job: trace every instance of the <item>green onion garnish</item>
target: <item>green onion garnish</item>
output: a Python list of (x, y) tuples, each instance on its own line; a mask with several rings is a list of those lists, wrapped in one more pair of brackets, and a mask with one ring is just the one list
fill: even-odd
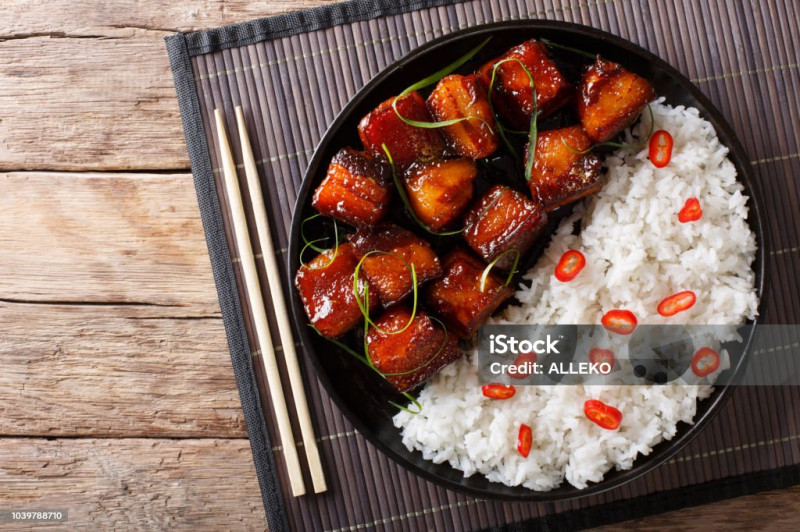
[(489, 273), (499, 260), (509, 253), (515, 253), (515, 258), (512, 264), (512, 266), (505, 282), (506, 287), (510, 283), (517, 269), (518, 263), (520, 259), (520, 254), (519, 250), (515, 248), (512, 248), (505, 251), (499, 255), (487, 265), (485, 269), (484, 269), (480, 278), (480, 292), (484, 292), (486, 280)]
[[(385, 378), (385, 377), (375, 366), (369, 354), (368, 337), (370, 323), (368, 311), (369, 305), (369, 295), (368, 284), (365, 288), (364, 299), (364, 303), (367, 309), (365, 317), (363, 335), (363, 349), (365, 358), (368, 366), (374, 371)], [(365, 313), (362, 309), (362, 315)]]
[(398, 194), (405, 205), (410, 215), (417, 224), (430, 234), (438, 236), (447, 236), (461, 233), (463, 229), (452, 231), (437, 232), (432, 230), (424, 223), (420, 220), (414, 211), (409, 198), (406, 192), (403, 184), (397, 174), (395, 166), (391, 155), (385, 142), (382, 147), (390, 164), (393, 180), (397, 190)]
[[(532, 106), (530, 124), (528, 135), (529, 139), (528, 144), (527, 157), (525, 163), (525, 180), (530, 182), (535, 153), (536, 145), (538, 134), (538, 110), (537, 93), (534, 79), (531, 73), (525, 65), (518, 58), (507, 58), (497, 62), (493, 66), (488, 93), (488, 97), (490, 105), (494, 113), (494, 110), (491, 99), (496, 77), (496, 71), (499, 66), (506, 62), (515, 61), (519, 63), (528, 77), (530, 81), (532, 93)], [(505, 145), (518, 161), (519, 156), (505, 135), (506, 131), (513, 132), (502, 126), (500, 117), (495, 112), (498, 132)]]
[(538, 139), (538, 111), (537, 94), (535, 84), (529, 72), (527, 76), (531, 77), (532, 99), (532, 114), (530, 124), (530, 128), (527, 155), (524, 174), (526, 181), (530, 181), (536, 150), (536, 146)]
[(495, 133), (488, 122), (479, 116), (472, 116), (457, 118), (439, 122), (426, 122), (413, 120), (403, 117), (396, 108), (394, 102), (393, 103), (392, 107), (399, 118), (404, 122), (414, 127), (426, 129), (433, 129), (445, 127), (456, 124), (463, 121), (470, 120), (477, 120), (483, 123), (487, 128), (491, 135)]
[(515, 135), (524, 135), (528, 136), (529, 135), (529, 131), (516, 130), (505, 128), (504, 128), (506, 133), (509, 133)]
[[(301, 235), (305, 243), (299, 255), (301, 266), (308, 267), (307, 263), (304, 262), (303, 255), (308, 248), (311, 248), (320, 253), (330, 251), (327, 249), (322, 249), (314, 245), (318, 242), (326, 241), (330, 237), (325, 237), (309, 241), (306, 237), (303, 231), (303, 225), (308, 221), (321, 215), (319, 213), (304, 220), (301, 225)], [(333, 220), (334, 226), (334, 246), (332, 255), (328, 263), (322, 266), (311, 268), (313, 270), (318, 270), (325, 269), (333, 263), (338, 253), (339, 243), (338, 225), (335, 219)]]
[(319, 253), (327, 250), (313, 245), (316, 241), (323, 240), (328, 239), (326, 238), (313, 241), (309, 241), (305, 234), (305, 224), (310, 221), (322, 216), (321, 212), (308, 217), (301, 222), (301, 237), (306, 245)]
[[(515, 161), (519, 162), (520, 158), (518, 153), (511, 143), (505, 133), (511, 133), (511, 131), (506, 129), (501, 123), (498, 115), (495, 115), (496, 119), (496, 123), (499, 135), (504, 144), (515, 160)], [(527, 132), (523, 134), (527, 134)]]
[(457, 69), (472, 58), (475, 55), (488, 43), (491, 38), (490, 36), (477, 46), (470, 50), (466, 54), (450, 64), (420, 81), (410, 86), (400, 93), (397, 98), (400, 98), (411, 92), (427, 87), (437, 82)]
[(408, 392), (402, 392), (402, 395), (412, 402), (417, 408), (417, 410), (413, 411), (399, 404), (392, 401), (388, 401), (391, 405), (412, 415), (419, 415), (422, 411), (422, 407), (418, 400)]
[[(363, 316), (367, 325), (370, 325), (381, 333), (387, 335), (399, 334), (405, 331), (411, 324), (416, 316), (418, 299), (418, 282), (414, 264), (409, 262), (402, 256), (389, 252), (378, 250), (374, 250), (367, 253), (359, 260), (354, 271), (353, 288), (355, 299)], [(410, 271), (412, 282), (413, 303), (411, 316), (404, 327), (394, 332), (388, 332), (381, 329), (372, 321), (369, 315), (369, 288), (368, 283), (365, 287), (364, 292), (364, 300), (360, 300), (359, 291), (360, 269), (365, 259), (372, 254), (383, 254), (398, 258), (402, 261)]]
[(320, 336), (326, 340), (332, 343), (354, 357), (366, 364), (367, 364), (367, 358), (360, 354), (344, 343), (335, 339), (330, 338), (323, 335), (315, 326), (311, 324), (306, 324)]
[[(415, 368), (404, 372), (388, 373), (382, 374), (385, 376), (400, 376), (414, 373), (428, 366), (432, 361), (436, 359), (443, 350), (447, 343), (448, 337), (449, 336), (445, 324), (440, 320), (432, 316), (428, 316), (430, 320), (438, 322), (441, 326), (445, 334), (444, 340), (434, 355), (433, 355), (425, 362)], [(366, 358), (369, 358), (368, 353)]]
[[(447, 344), (448, 334), (445, 324), (440, 320), (430, 315), (431, 320), (438, 322), (441, 326), (445, 334), (444, 340), (435, 354), (429, 359), (426, 362), (415, 368), (406, 372), (385, 374), (385, 376), (399, 376), (416, 372), (424, 368), (437, 358)], [(410, 414), (415, 415), (421, 413), (422, 407), (418, 401), (406, 391), (401, 393), (417, 407), (417, 411), (413, 411), (399, 404), (389, 401), (394, 406)]]
[(496, 76), (497, 67), (504, 61), (501, 61), (494, 65), (493, 66), (490, 82), (487, 93), (487, 98), (492, 112), (495, 116), (495, 120), (499, 135), (504, 144), (515, 160), (519, 161), (519, 156), (516, 150), (510, 142), (506, 135), (507, 129), (503, 126), (499, 114), (494, 110), (494, 106), (492, 102), (492, 97)]
[(392, 100), (392, 107), (398, 117), (404, 122), (412, 126), (421, 128), (430, 129), (445, 127), (456, 124), (465, 120), (479, 120), (488, 128), (491, 134), (494, 134), (490, 124), (480, 117), (476, 116), (465, 117), (438, 122), (426, 122), (407, 119), (401, 115), (396, 106), (397, 101), (409, 93), (429, 86), (434, 84), (457, 69), (472, 58), (476, 54), (487, 44), (491, 37), (489, 37), (477, 46), (452, 63), (420, 81), (410, 86), (403, 91), (396, 97)]
[(570, 146), (562, 136), (561, 141), (571, 152), (582, 155), (591, 151), (595, 148), (604, 146), (627, 149), (633, 151), (638, 151), (642, 149), (647, 145), (654, 130), (654, 115), (651, 107), (648, 103), (647, 108), (650, 115), (650, 129), (645, 139), (640, 144), (629, 144), (613, 142), (608, 142), (610, 141), (595, 144), (584, 150), (578, 150)]
[(544, 38), (540, 38), (539, 40), (549, 47), (554, 48), (562, 49), (568, 51), (587, 57), (590, 59), (596, 59), (596, 55), (586, 51), (556, 43)]
[(583, 150), (579, 150), (569, 145), (565, 138), (561, 137), (561, 141), (564, 146), (574, 154), (583, 155), (593, 150), (594, 148), (602, 146), (610, 145), (606, 143), (600, 143), (591, 145), (587, 148)]
[[(326, 337), (312, 324), (307, 325), (319, 335), (319, 336), (332, 343), (357, 359), (385, 379), (391, 376), (400, 376), (410, 374), (419, 371), (428, 365), (437, 358), (447, 344), (448, 334), (445, 324), (436, 318), (431, 316), (430, 319), (438, 322), (441, 326), (445, 334), (444, 340), (435, 354), (422, 364), (412, 369), (405, 372), (389, 373), (383, 373), (375, 367), (369, 355), (366, 340), (366, 333), (368, 329), (368, 324), (365, 330), (365, 341), (364, 343), (365, 355), (361, 355), (347, 345), (340, 341)], [(414, 415), (419, 414), (423, 409), (416, 399), (407, 392), (401, 393), (417, 407), (416, 413), (397, 403), (390, 401), (388, 402), (397, 408)], [(368, 303), (368, 295), (365, 298)]]
[(309, 247), (321, 253), (329, 250), (316, 247), (314, 244), (327, 240), (328, 240), (328, 237), (324, 237), (307, 242), (301, 250), (300, 255), (300, 261), (302, 266), (307, 267), (307, 265), (302, 258), (305, 252)]
[[(406, 372), (391, 373), (385, 374), (378, 370), (371, 361), (369, 356), (365, 356), (358, 353), (346, 344), (338, 340), (324, 336), (316, 327), (311, 324), (306, 324), (321, 337), (340, 348), (364, 364), (385, 379), (388, 376), (400, 376), (416, 372), (425, 367), (429, 364), (439, 355), (446, 344), (448, 336), (444, 326), (445, 337), (444, 341), (435, 355), (421, 365)], [(432, 317), (430, 319), (436, 319)]]

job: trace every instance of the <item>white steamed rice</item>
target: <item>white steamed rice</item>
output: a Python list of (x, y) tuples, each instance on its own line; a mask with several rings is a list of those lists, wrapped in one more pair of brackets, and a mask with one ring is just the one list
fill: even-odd
[[(663, 99), (652, 105), (656, 129), (667, 129), (675, 139), (672, 160), (666, 168), (657, 169), (648, 161), (646, 148), (636, 153), (622, 149), (605, 157), (608, 180), (601, 191), (581, 205), (560, 226), (538, 264), (524, 276), (533, 283), (530, 289), (522, 285), (515, 295), (522, 305), (510, 307), (492, 323), (598, 323), (603, 313), (616, 307), (632, 310), (641, 323), (666, 323), (654, 309), (665, 296), (684, 290), (694, 290), (699, 296), (693, 308), (670, 318), (668, 323), (737, 324), (756, 315), (758, 303), (751, 266), (755, 253), (755, 238), (747, 223), (746, 200), (734, 168), (710, 123), (700, 118), (696, 109), (665, 105)], [(483, 397), (478, 383), (476, 353), (470, 353), (432, 379), (419, 394), (422, 413), (414, 415), (402, 411), (393, 418), (407, 448), (420, 450), (425, 458), (437, 463), (448, 462), (468, 476), (479, 472), (492, 481), (542, 491), (557, 487), (565, 479), (578, 489), (599, 481), (610, 468), (629, 469), (639, 454), (648, 454), (654, 445), (675, 435), (678, 421), (693, 422), (697, 401), (710, 395), (711, 386), (518, 386), (515, 397), (501, 402)], [(592, 397), (617, 407), (624, 415), (619, 430), (604, 430), (584, 417), (583, 403)], [(585, 269), (570, 283), (559, 283), (552, 274), (559, 258), (568, 249), (580, 249), (588, 260)], [(681, 225), (676, 214), (689, 196), (699, 198), (704, 212), (700, 221)], [(516, 451), (517, 433), (522, 422), (533, 429), (533, 448), (526, 459)], [(646, 117), (632, 131), (637, 139), (648, 133), (650, 119)], [(573, 235), (573, 224), (581, 221), (580, 236)]]

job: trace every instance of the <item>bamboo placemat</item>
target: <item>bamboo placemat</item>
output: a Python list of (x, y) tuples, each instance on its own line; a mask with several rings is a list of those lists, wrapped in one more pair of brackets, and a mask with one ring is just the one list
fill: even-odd
[[(296, 193), (314, 147), (338, 111), (376, 73), (417, 46), (446, 33), (485, 22), (523, 18), (545, 18), (575, 22), (603, 29), (647, 48), (681, 70), (706, 93), (730, 123), (749, 154), (767, 207), (772, 252), (765, 323), (797, 323), (800, 318), (800, 207), (800, 9), (792, 2), (729, 2), (724, 0), (673, 2), (622, 0), (520, 0), (383, 2), (361, 0), (210, 31), (172, 36), (167, 39), (205, 231), (270, 529), (347, 530), (375, 529), (464, 530), (509, 525), (524, 528), (533, 524), (558, 529), (592, 526), (800, 482), (800, 388), (739, 388), (720, 414), (674, 459), (636, 481), (600, 495), (558, 503), (534, 504), (490, 502), (444, 490), (407, 472), (375, 450), (344, 418), (307, 368), (307, 390), (328, 477), (328, 494), (291, 499), (279, 448), (271, 444), (274, 428), (262, 378), (250, 362), (251, 328), (223, 197), (212, 110), (222, 106), (233, 132), (233, 106), (241, 104), (247, 116), (281, 264), (285, 269), (288, 232)], [(233, 135), (234, 153), (241, 153)]]

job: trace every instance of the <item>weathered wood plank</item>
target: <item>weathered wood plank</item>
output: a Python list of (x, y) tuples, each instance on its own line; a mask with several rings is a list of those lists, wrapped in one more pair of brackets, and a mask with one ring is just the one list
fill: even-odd
[(0, 175), (0, 299), (29, 301), (142, 303), (180, 307), (175, 313), (181, 316), (219, 316), (219, 309), (192, 180), (190, 174), (74, 174), (21, 172)]
[[(70, 529), (175, 529), (180, 530), (265, 529), (266, 525), (248, 441), (243, 439), (166, 440), (160, 439), (85, 439), (47, 440), (22, 438), (0, 439), (0, 487), (4, 508), (68, 509)], [(796, 517), (800, 507), (800, 486), (682, 510), (603, 528), (608, 531), (679, 529), (683, 530), (736, 529), (761, 529), (790, 530), (796, 528)], [(0, 529), (20, 529), (11, 525), (0, 525)]]
[[(19, 439), (0, 439), (0, 488), (3, 509), (67, 509), (69, 514), (68, 526), (60, 525), (59, 529), (80, 530), (230, 530), (266, 530), (265, 516), (253, 465), (249, 442), (245, 439), (164, 440), (160, 439), (74, 439), (49, 441), (23, 438)], [(19, 530), (18, 525), (0, 525), (0, 529)]]
[(172, 76), (163, 38), (170, 33), (229, 24), (322, 3), (314, 0), (298, 0), (270, 3), (213, 1), (205, 0), (189, 4), (164, 0), (141, 2), (118, 0), (99, 3), (88, 0), (43, 2), (11, 0), (0, 11), (0, 88), (0, 170), (108, 170), (187, 169), (189, 165)]
[(797, 517), (800, 510), (800, 486), (795, 486), (787, 489), (771, 491), (762, 493), (679, 510), (637, 520), (629, 521), (592, 530), (596, 532), (619, 532), (673, 530), (705, 532), (709, 530), (793, 530), (797, 528)]
[(104, 34), (122, 29), (140, 28), (155, 31), (194, 31), (317, 6), (332, 2), (329, 0), (272, 0), (268, 2), (254, 2), (247, 0), (195, 0), (184, 2), (176, 2), (168, 0), (149, 0), (145, 2), (130, 0), (109, 0), (99, 3), (94, 0), (51, 0), (45, 3), (26, 0), (4, 0), (0, 20), (0, 38), (18, 38), (25, 35), (64, 32), (74, 35), (91, 35)]
[(0, 436), (74, 436), (191, 438), (196, 437), (246, 437), (244, 421), (221, 318), (178, 319), (173, 309), (148, 306), (105, 306), (18, 304), (0, 303), (0, 356), (3, 366), (0, 376)]
[(177, 102), (163, 40), (164, 33), (130, 30), (131, 36), (64, 38), (46, 36), (0, 41), (0, 107), (4, 110), (0, 130), (0, 170), (19, 169), (184, 169), (189, 166)]

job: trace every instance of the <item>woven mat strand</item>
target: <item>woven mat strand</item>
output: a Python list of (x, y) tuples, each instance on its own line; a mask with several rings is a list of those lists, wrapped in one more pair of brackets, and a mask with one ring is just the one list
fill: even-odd
[[(281, 254), (285, 252), (295, 195), (314, 147), (339, 110), (376, 73), (417, 46), (446, 33), (485, 22), (522, 18), (546, 18), (575, 22), (601, 28), (647, 48), (681, 70), (707, 94), (731, 124), (750, 155), (767, 206), (772, 250), (767, 323), (797, 323), (800, 318), (800, 293), (782, 288), (784, 279), (796, 280), (800, 271), (800, 66), (800, 10), (790, 2), (729, 2), (725, 1), (655, 2), (623, 0), (577, 1), (530, 1), (490, 0), (465, 2), (359, 22), (195, 56), (192, 63), (208, 145), (214, 147), (213, 108), (222, 107), (234, 132), (233, 107), (242, 104), (251, 120), (251, 133)], [(444, 490), (403, 470), (372, 448), (342, 416), (312, 374), (308, 376), (308, 390), (331, 490), (323, 496), (284, 500), (292, 529), (325, 530), (393, 529), (422, 530), (465, 530), (489, 527), (568, 512), (800, 463), (800, 391), (796, 388), (741, 388), (705, 431), (675, 458), (647, 476), (605, 494), (554, 504), (499, 503), (481, 500)], [(284, 493), (288, 493), (282, 457), (275, 456)], [(216, 179), (220, 179), (220, 163), (215, 149), (209, 151)], [(261, 398), (266, 412), (271, 412), (266, 396)], [(270, 434), (278, 433), (267, 415)]]

